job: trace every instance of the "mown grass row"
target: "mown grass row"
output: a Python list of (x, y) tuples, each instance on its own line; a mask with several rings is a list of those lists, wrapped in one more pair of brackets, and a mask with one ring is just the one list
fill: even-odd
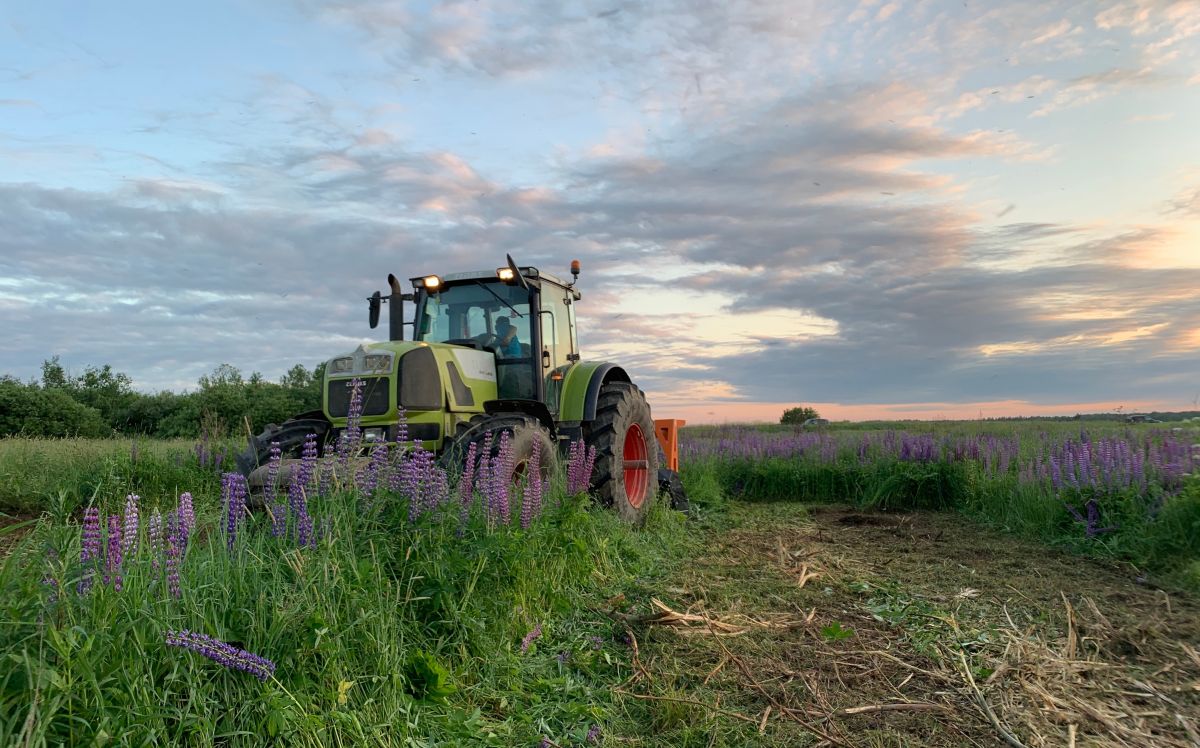
[[(1181, 492), (1149, 498), (1139, 488), (1094, 495), (1087, 490), (1053, 492), (1040, 483), (1023, 480), (1014, 473), (995, 475), (973, 460), (918, 462), (882, 458), (865, 463), (852, 459), (824, 460), (810, 456), (752, 459), (712, 457), (695, 459), (685, 467), (692, 480), (710, 483), (729, 497), (752, 501), (792, 501), (850, 504), (866, 508), (893, 510), (957, 510), (994, 527), (1078, 552), (1129, 561), (1171, 583), (1200, 591), (1200, 476), (1188, 476)], [(1067, 504), (1081, 511), (1094, 496), (1103, 510), (1104, 532), (1089, 536), (1087, 524), (1072, 514)], [(980, 537), (980, 544), (1002, 542), (998, 536)]]

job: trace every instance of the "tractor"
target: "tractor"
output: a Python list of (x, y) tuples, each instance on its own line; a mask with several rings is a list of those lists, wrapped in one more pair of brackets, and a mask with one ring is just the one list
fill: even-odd
[[(613, 363), (581, 360), (576, 331), (575, 303), (583, 297), (576, 286), (580, 270), (579, 261), (571, 262), (571, 283), (533, 267), (519, 266), (507, 255), (507, 264), (497, 269), (411, 278), (412, 291), (407, 293), (396, 276), (388, 274), (389, 294), (374, 293), (368, 300), (369, 327), (377, 328), (383, 305), (388, 305), (389, 341), (363, 344), (355, 350), (325, 362), (322, 408), (266, 427), (237, 459), (251, 486), (262, 485), (272, 444), (277, 444), (286, 462), (297, 459), (307, 435), (316, 434), (320, 451), (335, 443), (346, 426), (354, 381), (360, 382), (362, 436), (366, 443), (394, 442), (401, 413), (406, 423), (408, 439), (439, 455), (444, 468), (460, 471), (472, 444), (495, 451), (505, 431), (514, 454), (514, 479), (519, 478), (538, 442), (544, 471), (550, 472), (576, 439), (596, 450), (591, 493), (626, 521), (640, 523), (659, 490), (666, 492), (674, 508), (687, 511), (687, 499), (676, 471), (675, 428), (682, 421), (654, 421), (644, 395), (624, 369)], [(405, 321), (405, 301), (414, 304), (412, 319)], [(411, 339), (405, 339), (405, 327), (411, 327)]]

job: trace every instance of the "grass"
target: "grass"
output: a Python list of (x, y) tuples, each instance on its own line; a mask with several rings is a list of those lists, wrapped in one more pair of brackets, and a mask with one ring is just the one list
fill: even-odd
[[(889, 432), (833, 431), (811, 434), (784, 427), (721, 426), (685, 430), (682, 445), (686, 471), (718, 486), (725, 494), (746, 501), (795, 501), (807, 503), (850, 503), (858, 507), (891, 510), (957, 510), (996, 529), (1087, 555), (1126, 560), (1161, 583), (1200, 592), (1200, 477), (1184, 476), (1169, 487), (1147, 456), (1146, 471), (1153, 474), (1146, 485), (1117, 490), (1053, 489), (1049, 478), (1033, 478), (1033, 466), (1066, 437), (1082, 438), (1079, 424), (1030, 425), (1006, 425), (991, 433), (980, 431), (980, 424), (943, 425), (937, 430), (919, 432), (933, 450), (932, 458), (904, 459), (893, 447), (906, 436)], [(1134, 446), (1171, 439), (1185, 450), (1191, 441), (1200, 441), (1200, 432), (1189, 428), (1176, 432), (1154, 427), (1085, 423), (1086, 439), (1124, 439)], [(1082, 515), (1091, 499), (1101, 510), (1094, 534), (1069, 511), (1068, 504)], [(956, 449), (984, 446), (981, 456), (957, 455)], [(1183, 464), (1200, 465), (1200, 457), (1187, 458)]]
[[(121, 439), (33, 439), (10, 437), (0, 439), (0, 514), (35, 515), (47, 510), (60, 521), (89, 503), (104, 502), (110, 497), (123, 498), (129, 491), (144, 496), (177, 497), (181, 491), (214, 492), (219, 484), (219, 474), (210, 461), (201, 465), (195, 450), (196, 442), (185, 440)], [(225, 469), (230, 469), (234, 444), (220, 445), (217, 453), (226, 455)]]
[[(868, 650), (881, 650), (940, 677), (912, 682), (905, 694), (970, 712), (944, 661), (947, 651), (967, 651), (979, 672), (997, 665), (1001, 610), (1022, 628), (1045, 625), (1048, 638), (1063, 634), (1052, 587), (1083, 593), (1096, 578), (1067, 555), (1046, 561), (1044, 543), (1108, 558), (1135, 558), (1140, 552), (1180, 560), (1171, 578), (1199, 589), (1200, 490), (1195, 481), (1135, 535), (1086, 541), (1061, 506), (1007, 478), (985, 475), (966, 463), (848, 462), (831, 464), (792, 458), (692, 460), (682, 475), (697, 516), (690, 521), (657, 506), (643, 528), (630, 528), (581, 497), (567, 498), (558, 479), (543, 516), (528, 529), (489, 526), (483, 518), (409, 521), (405, 501), (389, 497), (368, 513), (351, 491), (313, 500), (309, 510), (329, 527), (314, 549), (271, 535), (266, 517), (257, 516), (227, 549), (217, 472), (198, 461), (187, 442), (131, 442), (0, 441), (0, 471), (7, 477), (6, 512), (21, 506), (19, 522), (0, 529), (0, 745), (114, 744), (245, 745), (535, 745), (584, 746), (597, 726), (602, 744), (652, 746), (804, 746), (820, 742), (813, 730), (779, 714), (789, 704), (809, 726), (847, 728), (856, 746), (956, 745), (992, 737), (982, 717), (949, 722), (941, 712), (831, 718), (837, 710), (893, 697), (883, 688), (914, 672)], [(181, 598), (172, 598), (146, 552), (127, 563), (121, 592), (98, 582), (87, 596), (78, 595), (81, 507), (90, 503), (114, 513), (131, 490), (142, 498), (142, 516), (172, 508), (183, 489), (194, 493), (201, 530), (182, 565)], [(646, 623), (652, 597), (679, 611), (766, 621), (801, 620), (815, 609), (810, 625), (759, 629), (727, 640)], [(261, 682), (164, 643), (165, 631), (197, 630), (273, 660), (274, 678)], [(1088, 593), (1122, 631), (1148, 615), (1113, 613), (1130, 596), (1112, 580)], [(1040, 542), (1021, 544), (943, 513), (903, 514), (915, 508), (955, 509)], [(864, 511), (826, 515), (813, 502), (849, 501)], [(991, 608), (958, 593), (973, 586), (1002, 600)], [(1004, 597), (1011, 581), (1024, 598)]]
[[(389, 745), (412, 744), (534, 745), (545, 736), (561, 745), (580, 744), (594, 725), (613, 725), (611, 684), (626, 676), (625, 647), (611, 621), (590, 611), (612, 595), (637, 595), (640, 587), (668, 572), (686, 540), (682, 516), (657, 506), (643, 529), (625, 527), (611, 513), (590, 508), (585, 498), (568, 499), (556, 488), (550, 509), (527, 530), (490, 526), (479, 516), (463, 526), (454, 520), (409, 522), (404, 502), (385, 502), (381, 513), (363, 513), (355, 495), (340, 494), (314, 502), (309, 511), (329, 524), (318, 547), (302, 549), (269, 533), (266, 518), (257, 516), (227, 551), (218, 498), (212, 491), (195, 491), (200, 530), (182, 565), (182, 597), (173, 599), (146, 549), (125, 563), (122, 591), (98, 582), (87, 595), (78, 595), (80, 530), (77, 522), (42, 521), (0, 560), (0, 744), (259, 745), (272, 740), (289, 745)], [(200, 631), (275, 661), (275, 677), (263, 684), (244, 673), (228, 671), (191, 652), (163, 645), (167, 630)], [(174, 505), (174, 487), (143, 497), (142, 516)], [(540, 626), (540, 633), (523, 652), (521, 642)]]

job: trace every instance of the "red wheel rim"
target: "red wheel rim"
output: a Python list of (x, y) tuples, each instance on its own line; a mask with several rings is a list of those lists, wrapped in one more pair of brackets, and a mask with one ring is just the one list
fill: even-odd
[(626, 432), (623, 450), (623, 466), (625, 493), (629, 502), (634, 508), (640, 508), (646, 499), (649, 483), (648, 445), (643, 431), (638, 424), (632, 424)]

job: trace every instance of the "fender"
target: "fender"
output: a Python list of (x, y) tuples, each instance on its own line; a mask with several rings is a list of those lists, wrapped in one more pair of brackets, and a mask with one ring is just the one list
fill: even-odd
[(631, 382), (630, 378), (623, 368), (608, 362), (583, 362), (571, 367), (564, 379), (559, 418), (560, 421), (579, 422), (591, 421), (595, 419), (599, 393), (602, 385), (608, 382)]
[(552, 440), (556, 438), (556, 430), (555, 423), (546, 405), (540, 401), (523, 399), (497, 399), (486, 401), (483, 406), (485, 412), (489, 415), (505, 412), (518, 412), (534, 417), (549, 430)]

